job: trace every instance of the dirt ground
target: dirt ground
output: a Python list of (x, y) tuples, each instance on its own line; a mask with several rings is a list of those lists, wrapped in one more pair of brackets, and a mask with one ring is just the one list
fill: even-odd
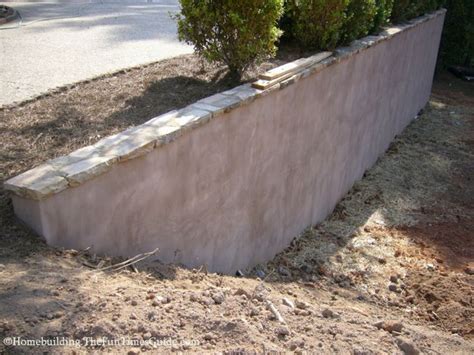
[[(205, 269), (187, 270), (177, 265), (163, 265), (158, 262), (137, 265), (137, 270), (98, 271), (90, 266), (106, 266), (119, 261), (89, 254), (85, 251), (63, 250), (48, 247), (14, 219), (11, 203), (2, 189), (0, 204), (0, 339), (41, 339), (53, 342), (70, 342), (59, 346), (0, 346), (0, 352), (11, 353), (25, 352), (82, 353), (97, 351), (134, 354), (169, 350), (230, 353), (276, 351), (367, 354), (376, 353), (474, 354), (474, 86), (443, 72), (436, 78), (432, 98), (424, 111), (393, 143), (390, 148), (340, 202), (331, 216), (319, 225), (309, 228), (271, 262), (243, 272), (241, 277), (207, 273)], [(0, 111), (0, 162), (3, 180), (48, 159), (93, 142), (102, 136), (142, 122), (160, 113), (221, 90), (229, 84), (212, 78), (220, 68), (200, 70), (195, 58), (189, 56), (80, 85), (25, 104)], [(173, 65), (181, 65), (189, 71), (178, 79), (173, 76)], [(185, 103), (177, 93), (183, 90), (193, 91)], [(137, 88), (136, 75), (144, 76)]]

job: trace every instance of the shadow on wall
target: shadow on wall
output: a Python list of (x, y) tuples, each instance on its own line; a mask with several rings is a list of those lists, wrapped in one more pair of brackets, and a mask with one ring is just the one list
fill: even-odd
[[(474, 116), (467, 114), (472, 120), (456, 122), (450, 115), (463, 106), (468, 107), (473, 105), (473, 91), (465, 96), (467, 85), (459, 79), (442, 72), (431, 100), (439, 105), (427, 108), (427, 112), (407, 127), (401, 137), (397, 137), (373, 168), (369, 169), (338, 204), (332, 214), (319, 225), (307, 229), (300, 238), (292, 241), (291, 245), (267, 265), (260, 266), (268, 274), (273, 271), (274, 277), (269, 277), (269, 281), (279, 282), (312, 281), (316, 278), (331, 276), (341, 286), (347, 287), (353, 283), (348, 277), (368, 279), (371, 275), (360, 269), (361, 265), (384, 265), (389, 260), (396, 261), (397, 256), (392, 253), (387, 255), (377, 254), (383, 247), (372, 248), (362, 245), (368, 241), (382, 246), (386, 242), (402, 246), (401, 253), (424, 259), (452, 270), (464, 272), (464, 267), (474, 264), (474, 186), (472, 182), (474, 145), (471, 138), (474, 132)], [(338, 254), (344, 250), (348, 258), (343, 260)], [(351, 253), (357, 256), (359, 265), (350, 258)], [(283, 275), (277, 271), (283, 266)], [(362, 231), (364, 238), (358, 238)]]

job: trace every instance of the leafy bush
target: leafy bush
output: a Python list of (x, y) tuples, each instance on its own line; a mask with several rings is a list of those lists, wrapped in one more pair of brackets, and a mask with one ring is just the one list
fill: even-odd
[(376, 5), (376, 13), (374, 19), (374, 23), (373, 25), (372, 32), (376, 32), (380, 31), (381, 27), (386, 26), (389, 22), (390, 17), (392, 12), (393, 4), (393, 0), (377, 0), (375, 1)]
[(443, 65), (459, 65), (474, 66), (474, 1), (470, 0), (447, 0), (446, 3), (447, 12), (441, 44), (440, 53)]
[(410, 19), (424, 14), (425, 13), (430, 12), (440, 7), (442, 1), (438, 0), (394, 0), (393, 8), (391, 17), (393, 22), (398, 22)]
[(345, 20), (341, 32), (341, 42), (345, 44), (349, 43), (358, 38), (366, 36), (373, 27), (374, 25), (374, 18), (377, 12), (377, 9), (375, 0), (351, 0), (345, 12)]
[(194, 45), (195, 51), (209, 61), (214, 62), (221, 62), (227, 65), (232, 75), (240, 77), (249, 66), (269, 56), (274, 56), (276, 52), (275, 43), (281, 34), (276, 25), (283, 12), (283, 0), (180, 0), (181, 8), (181, 13), (175, 16), (178, 22), (178, 32), (180, 40)]
[(392, 22), (400, 22), (408, 19), (412, 17), (414, 17), (414, 13), (416, 12), (416, 4), (417, 0), (394, 0), (391, 17)]
[(335, 47), (339, 40), (341, 35), (341, 29), (344, 24), (345, 10), (350, 0), (287, 0), (285, 5), (287, 15), (291, 23), (290, 26), (293, 37), (303, 46), (309, 49), (329, 49)]

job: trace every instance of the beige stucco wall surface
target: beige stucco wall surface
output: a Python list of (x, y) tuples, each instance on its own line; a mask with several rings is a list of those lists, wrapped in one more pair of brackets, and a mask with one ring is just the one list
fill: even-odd
[(388, 147), (394, 136), (401, 132), (425, 105), (429, 98), (444, 17), (443, 13), (294, 83), (232, 110), (184, 134), (174, 141), (137, 158), (114, 165), (109, 171), (76, 187), (70, 188), (39, 201), (13, 195), (15, 213), (53, 245), (76, 249), (90, 247), (97, 253), (130, 256), (159, 247), (158, 258), (165, 262), (178, 262), (191, 267), (206, 264), (210, 270), (228, 273), (266, 261), (282, 250), (304, 229), (323, 220), (351, 187)]

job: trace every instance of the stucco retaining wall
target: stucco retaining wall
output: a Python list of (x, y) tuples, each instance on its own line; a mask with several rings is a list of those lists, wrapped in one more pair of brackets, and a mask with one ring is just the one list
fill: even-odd
[(5, 187), (13, 192), (13, 202), (16, 214), (52, 245), (80, 249), (92, 246), (93, 252), (127, 256), (160, 248), (157, 257), (163, 261), (182, 263), (190, 267), (206, 264), (210, 270), (228, 273), (268, 260), (288, 245), (303, 229), (324, 219), (351, 187), (387, 148), (396, 134), (400, 133), (425, 105), (429, 98), (445, 11), (438, 11), (401, 26), (391, 28), (378, 36), (371, 36), (356, 42), (350, 47), (338, 49), (335, 55), (266, 91), (257, 90), (245, 85), (200, 101), (186, 108), (156, 118), (142, 125), (61, 158), (53, 160), (6, 182)]

